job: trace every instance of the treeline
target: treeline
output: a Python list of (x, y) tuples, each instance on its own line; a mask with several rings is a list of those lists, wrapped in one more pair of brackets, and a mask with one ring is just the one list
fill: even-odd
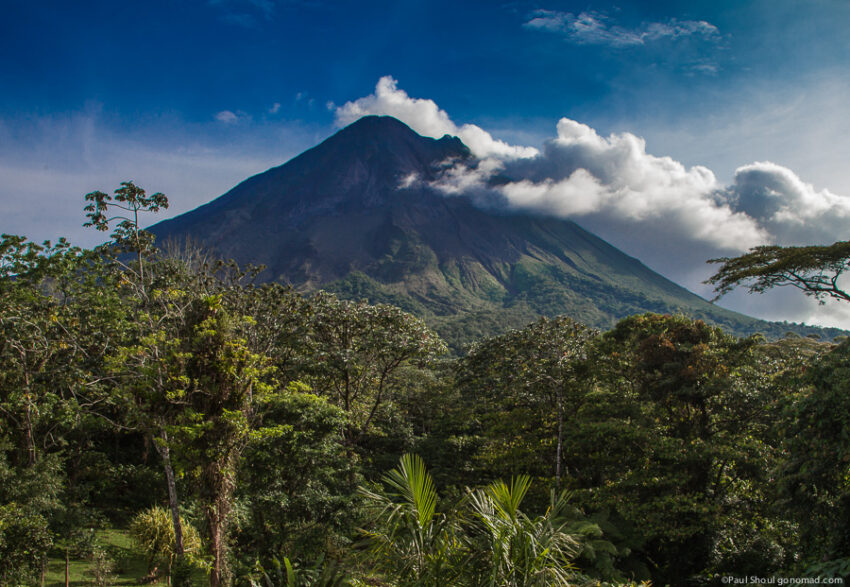
[(305, 298), (278, 284), (254, 284), (253, 272), (211, 259), (195, 247), (156, 247), (139, 227), (139, 213), (164, 207), (168, 201), (126, 182), (113, 195), (90, 193), (87, 211), (93, 227), (108, 231), (121, 213), (108, 244), (91, 250), (3, 235), (0, 251), (0, 585), (37, 585), (47, 556), (96, 556), (91, 528), (127, 527), (149, 559), (151, 574), (170, 575), (174, 586), (202, 578), (211, 585), (508, 585), (619, 584), (652, 580), (653, 584), (716, 584), (724, 576), (847, 576), (850, 572), (850, 347), (795, 337), (769, 344), (758, 336), (739, 340), (701, 322), (678, 316), (643, 315), (624, 319), (610, 332), (598, 333), (566, 318), (546, 319), (474, 345), (462, 359), (447, 359), (444, 344), (418, 319), (394, 307), (344, 301), (326, 293)]

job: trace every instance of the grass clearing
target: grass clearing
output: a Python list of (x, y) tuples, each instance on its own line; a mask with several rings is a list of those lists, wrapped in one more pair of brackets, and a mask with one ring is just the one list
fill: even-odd
[[(148, 574), (146, 559), (134, 546), (126, 531), (119, 529), (106, 529), (96, 531), (95, 544), (103, 550), (114, 564), (112, 575), (107, 584), (112, 585), (138, 585)], [(74, 587), (90, 586), (94, 584), (95, 562), (91, 559), (72, 558), (69, 567), (70, 585)], [(50, 554), (45, 580), (45, 587), (65, 587), (65, 567), (64, 552), (55, 549)], [(154, 586), (167, 584), (164, 580), (146, 583)]]

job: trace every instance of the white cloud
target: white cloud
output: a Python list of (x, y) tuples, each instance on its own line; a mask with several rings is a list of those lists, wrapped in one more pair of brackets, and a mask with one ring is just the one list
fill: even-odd
[(269, 112), (271, 114), (277, 114), (280, 110), (282, 105), (278, 102), (276, 102), (270, 107)]
[(628, 29), (609, 23), (610, 19), (606, 15), (591, 11), (582, 12), (577, 15), (566, 12), (547, 10), (538, 10), (532, 13), (532, 18), (524, 24), (525, 28), (542, 30), (562, 34), (569, 40), (579, 44), (597, 44), (621, 47), (641, 45), (662, 39), (676, 39), (682, 37), (699, 36), (705, 38), (711, 38), (718, 35), (718, 28), (705, 21), (680, 21), (673, 19), (666, 22), (656, 22), (646, 23), (636, 29)]
[(457, 166), (434, 185), (448, 194), (456, 194), (464, 190), (485, 189), (489, 178), (495, 171), (512, 180), (489, 189), (502, 195), (509, 207), (573, 219), (592, 218), (594, 225), (619, 224), (654, 226), (663, 231), (666, 241), (652, 257), (669, 254), (668, 246), (673, 239), (691, 247), (698, 243), (716, 252), (734, 252), (763, 243), (770, 238), (768, 232), (743, 212), (733, 210), (725, 200), (714, 174), (702, 165), (688, 168), (669, 157), (657, 157), (647, 153), (645, 143), (641, 138), (629, 133), (614, 134), (604, 139), (586, 125), (563, 117), (557, 124), (557, 137), (546, 142), (541, 153), (534, 157), (479, 165), (473, 168)]
[(479, 157), (528, 157), (536, 154), (537, 150), (530, 147), (514, 146), (493, 138), (490, 134), (477, 126), (468, 124), (458, 127), (449, 117), (445, 111), (439, 108), (433, 100), (427, 99), (412, 98), (403, 90), (397, 88), (397, 81), (390, 76), (383, 76), (378, 82), (373, 94), (337, 107), (328, 102), (328, 109), (335, 109), (337, 126), (345, 126), (364, 116), (371, 115), (387, 115), (392, 116), (404, 122), (419, 134), (430, 137), (439, 138), (446, 134), (457, 136)]
[[(670, 157), (648, 154), (645, 139), (626, 131), (604, 137), (585, 124), (563, 117), (557, 124), (557, 136), (544, 142), (542, 150), (511, 145), (496, 139), (476, 125), (458, 125), (432, 100), (409, 97), (391, 76), (381, 78), (373, 94), (334, 108), (338, 126), (371, 114), (396, 116), (421, 134), (434, 137), (450, 134), (459, 136), (479, 158), (474, 162), (458, 162), (448, 166), (433, 186), (448, 195), (473, 195), (478, 203), (574, 219), (673, 278), (687, 281), (686, 285), (696, 288), (695, 276), (705, 279), (704, 261), (711, 257), (735, 254), (764, 243), (792, 244), (842, 238), (850, 218), (850, 199), (825, 190), (818, 191), (788, 169), (766, 161), (739, 167), (731, 184), (725, 187), (708, 167), (697, 165), (689, 167)], [(665, 26), (646, 26), (646, 37), (671, 36), (712, 32), (712, 25), (674, 21)], [(490, 183), (498, 173), (499, 182)]]
[(757, 162), (740, 167), (736, 170), (733, 183), (728, 189), (736, 201), (735, 207), (755, 219), (763, 226), (782, 244), (808, 244), (827, 241), (831, 242), (850, 238), (850, 198), (835, 194), (826, 189), (818, 191), (810, 184), (803, 181), (790, 169), (770, 162)]
[(234, 124), (239, 121), (239, 116), (235, 113), (229, 110), (219, 111), (215, 116), (215, 119), (220, 122), (226, 124)]

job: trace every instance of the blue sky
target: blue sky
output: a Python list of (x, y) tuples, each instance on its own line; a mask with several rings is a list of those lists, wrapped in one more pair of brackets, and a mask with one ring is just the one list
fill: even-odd
[[(152, 0), (145, 2), (41, 2), (2, 0), (0, 34), (0, 230), (40, 240), (64, 235), (83, 245), (96, 244), (99, 235), (82, 230), (81, 195), (96, 189), (111, 190), (126, 178), (170, 196), (173, 215), (217, 197), (244, 178), (283, 162), (328, 136), (359, 113), (394, 113), (422, 134), (456, 131), (467, 141), (479, 141), (479, 153), (495, 169), (512, 171), (517, 181), (505, 193), (517, 207), (574, 219), (663, 273), (705, 296), (706, 257), (736, 253), (761, 242), (792, 244), (846, 239), (850, 222), (850, 36), (850, 3), (843, 0), (724, 2), (541, 2), (233, 0)], [(761, 298), (735, 294), (723, 304), (756, 316), (850, 326), (850, 311), (838, 305), (815, 306), (792, 291)], [(442, 185), (448, 196), (483, 179), (457, 175)], [(497, 141), (514, 152), (487, 151)]]

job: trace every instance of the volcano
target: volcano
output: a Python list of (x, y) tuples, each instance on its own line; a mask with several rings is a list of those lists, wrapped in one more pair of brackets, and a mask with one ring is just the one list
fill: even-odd
[(682, 288), (573, 222), (482, 205), (470, 196), (447, 196), (431, 186), (451, 164), (475, 164), (475, 158), (459, 138), (447, 135), (439, 139), (421, 136), (393, 117), (366, 116), (286, 163), (245, 180), (224, 195), (199, 208), (151, 227), (159, 242), (191, 240), (238, 264), (263, 265), (262, 279), (287, 283), (304, 293), (324, 288), (346, 298), (393, 304), (422, 317), (456, 349), (475, 338), (523, 325), (538, 316), (564, 314), (590, 326), (606, 329), (625, 316), (642, 312), (680, 313), (718, 325), (738, 335), (759, 331), (779, 337), (793, 325), (764, 322), (717, 306)]

